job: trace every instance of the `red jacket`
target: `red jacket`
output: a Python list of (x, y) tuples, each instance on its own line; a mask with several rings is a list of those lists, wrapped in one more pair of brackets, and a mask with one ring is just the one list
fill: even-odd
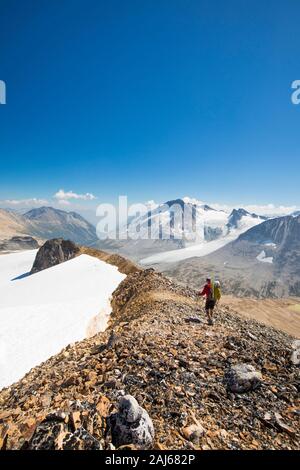
[(203, 288), (202, 292), (199, 292), (199, 295), (202, 296), (206, 295), (207, 298), (210, 294), (211, 296), (211, 291), (212, 287), (211, 284), (205, 284), (204, 288)]

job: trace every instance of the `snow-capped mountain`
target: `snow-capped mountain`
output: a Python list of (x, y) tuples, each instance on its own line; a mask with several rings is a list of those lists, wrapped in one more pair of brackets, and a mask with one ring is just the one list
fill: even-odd
[(226, 232), (226, 224), (228, 216), (225, 212), (216, 210), (205, 204), (190, 202), (184, 199), (171, 200), (159, 205), (146, 213), (131, 220), (127, 226), (122, 228), (122, 234), (125, 229), (129, 238), (142, 239), (149, 239), (163, 240), (165, 239), (182, 240), (186, 243), (192, 243), (204, 240), (217, 238)]
[(238, 208), (240, 209), (233, 209), (228, 219), (227, 228), (228, 226), (229, 230), (233, 228), (236, 229), (241, 228), (242, 224), (248, 227), (252, 225), (256, 225), (255, 223), (255, 219), (259, 219), (260, 221), (261, 222), (268, 219), (264, 216), (259, 216), (257, 215), (258, 214), (250, 213), (246, 210), (242, 208)]
[(217, 210), (199, 201), (192, 200), (187, 198), (172, 200), (158, 206), (153, 210), (131, 220), (126, 229), (129, 237), (135, 236), (137, 238), (143, 239), (151, 237), (157, 239), (179, 239), (184, 241), (187, 246), (190, 243), (209, 242), (227, 236), (231, 231), (236, 230), (243, 231), (267, 219), (255, 214), (251, 214), (244, 209), (234, 209), (230, 214), (222, 210)]
[(124, 231), (129, 239), (124, 241), (119, 245), (120, 252), (134, 257), (146, 265), (150, 265), (162, 262), (171, 262), (196, 256), (203, 256), (218, 249), (235, 239), (242, 233), (254, 226), (263, 222), (266, 218), (250, 213), (244, 209), (235, 209), (230, 213), (221, 210), (217, 210), (202, 202), (188, 197), (169, 201), (131, 220), (129, 224), (121, 229), (122, 238), (124, 238)]
[[(126, 255), (138, 261), (163, 253), (164, 259), (168, 259), (168, 252), (172, 251), (176, 259), (182, 259), (193, 256), (202, 256), (217, 249), (235, 239), (246, 230), (264, 221), (266, 218), (249, 212), (241, 208), (228, 212), (224, 210), (218, 210), (202, 201), (187, 197), (167, 201), (162, 204), (149, 203), (147, 210), (140, 214), (129, 218), (125, 224), (119, 227), (117, 239), (113, 237), (103, 240), (98, 240), (95, 227), (78, 214), (74, 212), (68, 212), (50, 207), (42, 207), (33, 209), (23, 214), (14, 213), (0, 209), (0, 239), (5, 239), (7, 246), (8, 237), (21, 236), (31, 236), (40, 240), (51, 238), (65, 238), (84, 245), (92, 246)], [(150, 264), (158, 261), (150, 259)], [(149, 264), (147, 259), (145, 264)]]
[(99, 242), (98, 246), (104, 249), (119, 252), (140, 261), (144, 264), (154, 264), (163, 260), (183, 259), (193, 256), (202, 256), (223, 246), (236, 238), (243, 232), (265, 220), (265, 218), (249, 212), (243, 209), (234, 209), (231, 213), (223, 210), (218, 210), (201, 201), (187, 197), (168, 201), (162, 204), (155, 205), (147, 211), (130, 219), (126, 225), (120, 227), (117, 241), (113, 239)]

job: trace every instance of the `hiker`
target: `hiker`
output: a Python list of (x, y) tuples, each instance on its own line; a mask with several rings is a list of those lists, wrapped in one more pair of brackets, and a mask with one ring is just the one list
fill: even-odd
[(206, 296), (205, 310), (208, 318), (208, 324), (211, 325), (213, 324), (213, 319), (212, 319), (214, 307), (215, 307), (216, 303), (218, 303), (221, 297), (220, 283), (221, 282), (217, 281), (213, 284), (211, 281), (211, 279), (207, 278), (206, 283), (201, 293), (200, 291), (199, 294), (201, 296)]

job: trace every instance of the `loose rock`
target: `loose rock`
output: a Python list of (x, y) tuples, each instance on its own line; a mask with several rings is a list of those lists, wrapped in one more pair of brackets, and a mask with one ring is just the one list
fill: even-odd
[(112, 440), (113, 445), (117, 447), (133, 444), (138, 449), (147, 449), (151, 447), (154, 437), (154, 430), (153, 423), (145, 409), (139, 406), (135, 398), (129, 395), (126, 395), (120, 399), (118, 407), (118, 412), (113, 414), (109, 418), (109, 422), (111, 430)]
[(225, 376), (225, 380), (227, 384), (228, 389), (232, 392), (237, 393), (242, 393), (250, 391), (256, 389), (260, 385), (262, 381), (262, 377), (261, 373), (257, 371), (252, 365), (248, 364), (238, 364), (230, 369)]

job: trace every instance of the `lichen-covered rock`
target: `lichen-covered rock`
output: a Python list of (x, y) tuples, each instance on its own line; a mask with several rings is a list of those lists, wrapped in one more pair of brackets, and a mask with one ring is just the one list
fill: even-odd
[[(103, 447), (101, 443), (101, 437), (98, 430), (101, 429), (100, 418), (96, 407), (87, 402), (74, 401), (70, 403), (70, 409), (67, 413), (62, 411), (50, 413), (41, 422), (37, 424), (31, 438), (23, 444), (23, 449), (30, 450), (101, 450)], [(96, 428), (98, 431), (95, 433)]]
[(71, 259), (75, 257), (79, 253), (80, 249), (76, 244), (69, 240), (59, 239), (51, 239), (46, 242), (39, 250), (37, 254), (33, 265), (31, 270), (31, 274), (38, 272), (56, 265)]
[(117, 448), (121, 446), (132, 444), (138, 449), (147, 449), (151, 447), (154, 437), (154, 429), (152, 421), (147, 412), (141, 407), (133, 396), (127, 395), (120, 398), (118, 406), (118, 412), (113, 414), (109, 418), (109, 422), (111, 430), (112, 442)]
[(237, 393), (242, 393), (250, 391), (255, 389), (260, 385), (262, 381), (262, 377), (261, 373), (256, 370), (252, 365), (248, 364), (237, 364), (239, 365), (232, 366), (230, 370), (226, 373), (225, 377), (225, 381), (228, 389), (232, 392)]
[(81, 427), (74, 432), (70, 432), (65, 435), (62, 442), (61, 449), (64, 450), (102, 450), (102, 447), (99, 441), (85, 429)]
[(67, 434), (68, 430), (66, 414), (49, 414), (41, 423), (37, 425), (35, 430), (30, 440), (23, 445), (23, 449), (30, 450), (54, 450), (60, 447), (59, 442), (62, 441), (62, 437)]
[(129, 395), (125, 395), (127, 396), (122, 397), (119, 402), (119, 413), (127, 422), (131, 423), (135, 422), (141, 418), (142, 413), (142, 409), (138, 404), (138, 403), (135, 398)]

